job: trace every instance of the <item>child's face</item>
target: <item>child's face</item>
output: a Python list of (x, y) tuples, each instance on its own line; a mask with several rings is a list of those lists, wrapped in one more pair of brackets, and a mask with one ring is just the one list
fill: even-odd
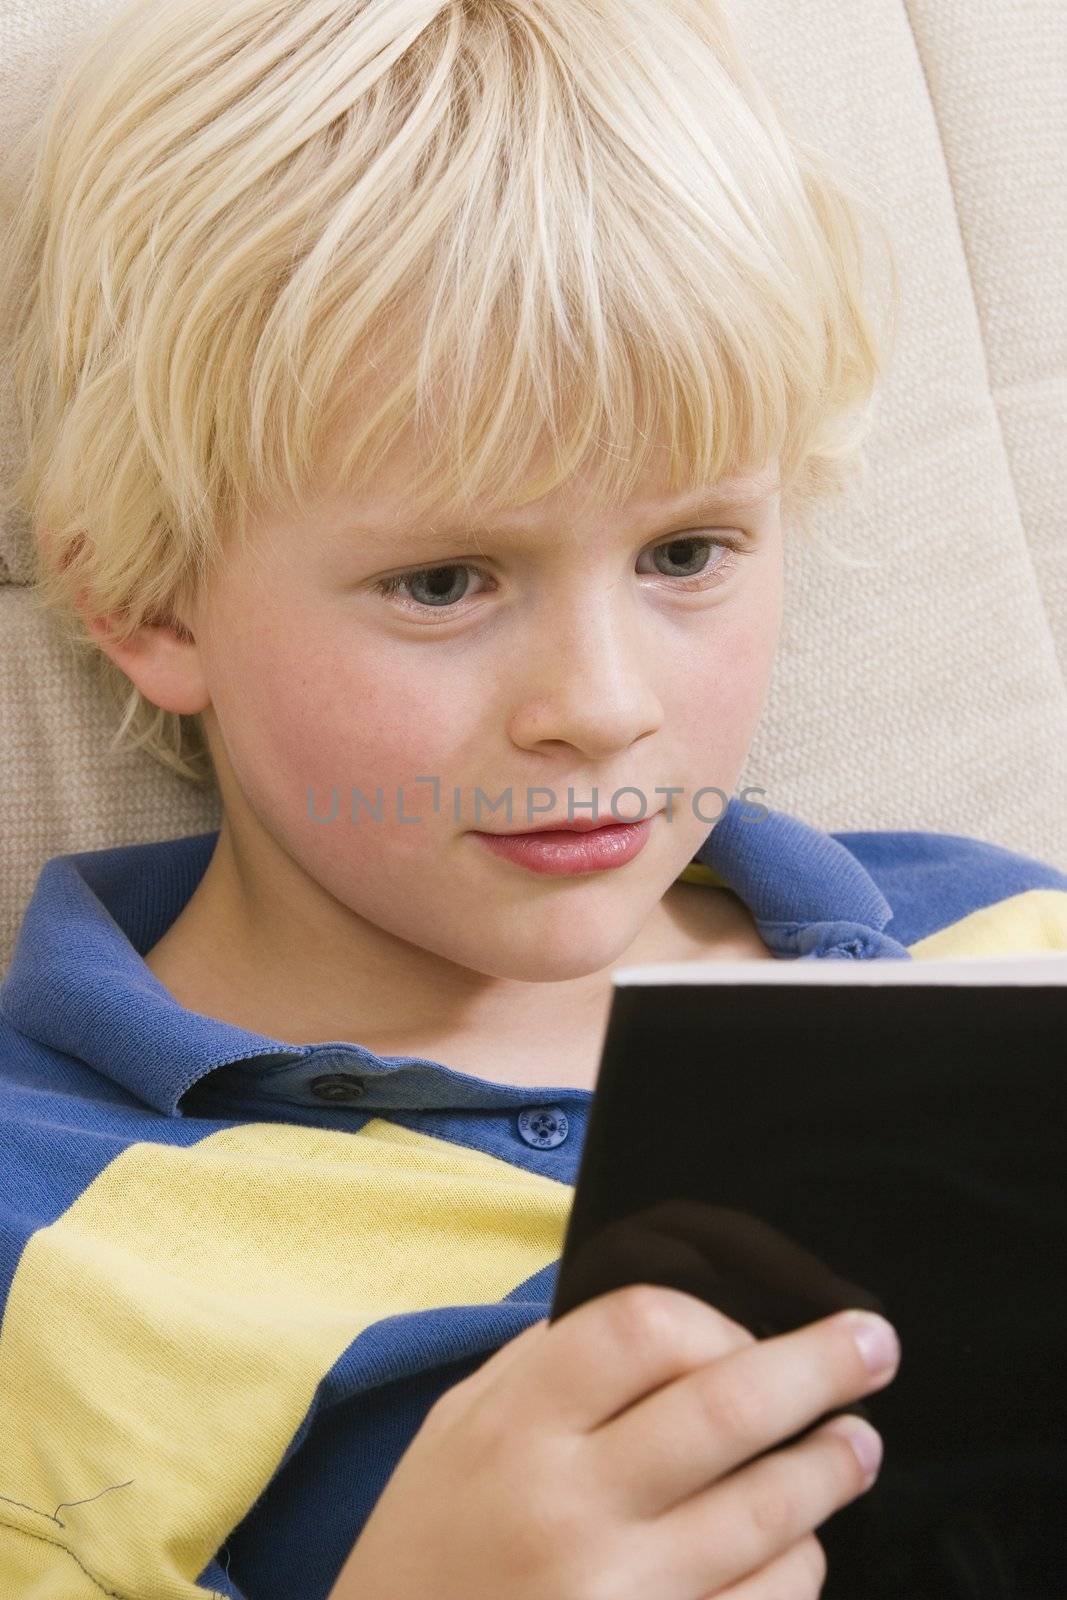
[[(313, 508), (261, 520), (250, 558), (238, 553), (189, 621), (194, 637), (186, 662), (214, 756), (229, 828), (256, 837), (245, 857), (263, 862), (265, 842), (288, 878), (293, 863), (339, 904), (382, 930), (477, 972), (531, 981), (599, 972), (627, 947), (719, 817), (724, 801), (704, 788), (733, 793), (764, 703), (782, 615), (782, 536), (776, 462), (732, 486), (767, 494), (752, 509), (689, 509), (693, 496), (662, 497), (662, 482), (647, 481), (627, 508), (592, 505), (573, 490), (506, 518), (507, 534), (403, 530), (407, 454), (399, 447), (372, 495), (325, 498)], [(629, 785), (616, 808), (626, 818), (657, 812), (645, 849), (623, 866), (572, 876), (541, 876), (489, 852), (472, 831), (513, 832), (567, 817), (571, 789), (575, 816), (587, 816), (595, 787), (600, 818), (609, 819), (612, 793)], [(746, 544), (734, 558), (720, 543), (667, 548), (692, 534)], [(373, 805), (381, 789), (381, 821), (361, 805), (352, 821), (353, 786)], [(474, 808), (479, 788), (490, 803), (510, 790), (513, 810)], [(375, 586), (400, 574), (415, 582), (390, 599)]]

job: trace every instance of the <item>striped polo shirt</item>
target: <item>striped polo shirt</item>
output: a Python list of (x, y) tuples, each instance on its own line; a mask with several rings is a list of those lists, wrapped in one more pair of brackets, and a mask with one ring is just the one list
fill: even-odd
[[(209, 834), (58, 856), (41, 868), (0, 996), (0, 1598), (324, 1600), (393, 1469), (437, 1396), (549, 1311), (592, 1093), (553, 1085), (553, 1061), (545, 1059), (543, 1087), (495, 1083), (419, 1057), (378, 1056), (351, 1039), (296, 1046), (182, 1008), (143, 961), (184, 906), (207, 867), (218, 833)], [(1034, 859), (961, 835), (919, 831), (825, 832), (779, 810), (756, 819), (734, 798), (680, 879), (728, 888), (744, 901), (773, 956), (784, 959), (924, 959), (1067, 950), (1067, 875)]]

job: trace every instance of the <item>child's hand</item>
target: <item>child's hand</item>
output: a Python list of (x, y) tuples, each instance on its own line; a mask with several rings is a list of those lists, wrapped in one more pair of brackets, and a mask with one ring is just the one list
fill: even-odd
[[(708, 1600), (811, 1600), (821, 1592), (827, 1562), (813, 1530), (873, 1482), (843, 1436), (838, 1417), (799, 1442), (773, 1449), (827, 1413), (885, 1386), (896, 1371), (896, 1358), (878, 1375), (868, 1372), (851, 1332), (852, 1313), (839, 1313), (785, 1335), (757, 1341), (743, 1328), (693, 1296), (659, 1286), (631, 1285), (588, 1301), (551, 1324), (541, 1321), (526, 1330), (437, 1400), (391, 1477), (339, 1577), (330, 1600), (647, 1600)], [(876, 1432), (859, 1419), (848, 1419), (872, 1448), (881, 1445)]]

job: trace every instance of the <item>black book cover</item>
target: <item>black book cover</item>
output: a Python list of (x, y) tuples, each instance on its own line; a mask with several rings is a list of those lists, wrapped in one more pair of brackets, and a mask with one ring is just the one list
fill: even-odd
[(886, 1448), (876, 1486), (817, 1529), (830, 1563), (823, 1600), (1066, 1600), (1067, 1582), (1067, 954), (993, 960), (689, 964), (625, 969), (615, 973), (615, 989), (551, 1318), (633, 1281), (663, 1284), (700, 1297), (764, 1338), (852, 1306), (881, 1310), (901, 1335), (902, 1364), (889, 1387), (846, 1409), (868, 1417)]

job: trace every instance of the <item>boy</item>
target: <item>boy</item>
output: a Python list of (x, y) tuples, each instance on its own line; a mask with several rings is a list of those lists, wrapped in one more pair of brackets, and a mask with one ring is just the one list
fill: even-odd
[(817, 1595), (826, 1571), (815, 1527), (874, 1480), (880, 1443), (860, 1419), (837, 1419), (787, 1448), (774, 1445), (892, 1379), (899, 1353), (882, 1319), (843, 1315), (761, 1342), (695, 1298), (640, 1286), (591, 1302), (549, 1329), (547, 1316), (616, 967), (647, 959), (908, 959), (1067, 945), (1067, 876), (990, 844), (923, 832), (829, 834), (731, 796), (762, 710), (782, 614), (783, 540), (858, 449), (879, 360), (861, 298), (851, 198), (783, 129), (715, 5), (309, 0), (137, 0), (86, 53), (57, 94), (11, 242), (33, 277), (14, 327), (28, 456), (19, 491), (39, 530), (41, 603), (74, 622), (129, 693), (124, 729), (187, 778), (208, 770), (222, 801), (218, 833), (57, 857), (42, 870), (2, 992), (3, 1279), (0, 1594), (331, 1600), (514, 1595), (519, 1600), (776, 1600)]

